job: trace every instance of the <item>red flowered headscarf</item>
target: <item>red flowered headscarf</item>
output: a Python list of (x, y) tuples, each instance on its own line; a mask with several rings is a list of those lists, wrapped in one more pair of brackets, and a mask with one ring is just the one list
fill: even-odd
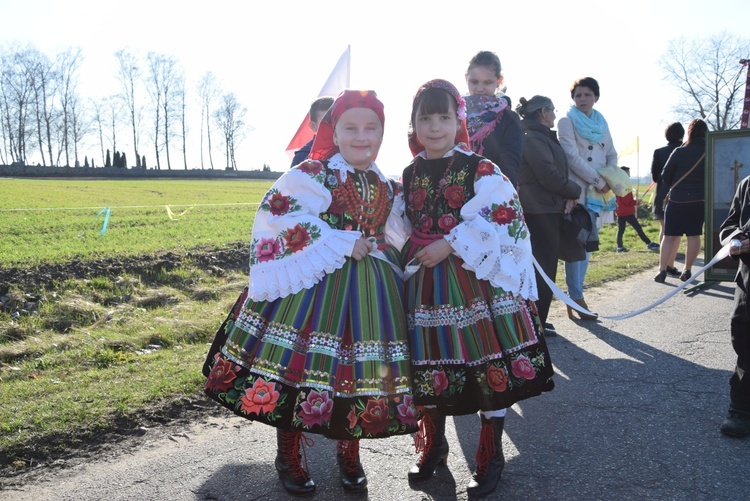
[[(421, 86), (414, 97), (413, 106), (416, 104), (421, 93), (426, 90), (432, 88), (437, 88), (447, 91), (456, 101), (456, 110), (458, 118), (462, 123), (457, 133), (455, 143), (469, 143), (469, 138), (466, 125), (466, 103), (454, 85), (445, 80), (437, 79), (428, 82)], [(414, 156), (425, 150), (424, 147), (417, 138), (414, 124), (411, 125), (408, 137), (410, 150)]]
[(315, 160), (327, 160), (339, 152), (338, 146), (334, 144), (333, 138), (335, 126), (343, 113), (351, 108), (365, 108), (373, 110), (377, 115), (384, 127), (384, 106), (374, 91), (344, 90), (336, 99), (333, 104), (319, 124), (317, 133), (308, 158)]

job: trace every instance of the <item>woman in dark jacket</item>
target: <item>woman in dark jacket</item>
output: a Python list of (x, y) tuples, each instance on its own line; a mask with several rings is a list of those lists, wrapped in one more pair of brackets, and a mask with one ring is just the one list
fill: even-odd
[[(667, 145), (654, 150), (651, 169), (652, 182), (656, 183), (655, 194), (653, 205), (653, 210), (654, 218), (659, 222), (660, 226), (659, 244), (663, 244), (664, 230), (664, 217), (663, 202), (667, 192), (667, 188), (660, 179), (661, 173), (667, 161), (673, 150), (682, 145), (683, 138), (685, 132), (683, 126), (678, 121), (668, 125), (665, 131), (665, 138), (669, 141)], [(668, 261), (666, 269), (668, 275), (679, 276), (679, 272), (674, 266), (675, 256), (679, 245), (680, 237), (678, 237), (677, 244), (674, 248), (674, 253)]]
[(705, 217), (704, 208), (705, 137), (708, 127), (702, 119), (694, 119), (688, 127), (688, 139), (684, 146), (676, 148), (669, 157), (659, 179), (670, 191), (669, 200), (665, 210), (664, 237), (660, 252), (660, 270), (654, 279), (658, 282), (664, 282), (666, 278), (668, 261), (683, 234), (687, 236), (687, 244), (684, 269), (680, 277), (681, 281), (687, 281), (691, 276), (691, 268), (700, 250), (700, 238)]
[[(524, 143), (518, 190), (527, 225), (529, 229), (533, 255), (547, 276), (554, 281), (556, 276), (560, 243), (560, 230), (564, 214), (570, 211), (576, 203), (581, 193), (581, 186), (569, 179), (567, 159), (564, 152), (551, 128), (554, 126), (555, 112), (553, 102), (547, 97), (537, 95), (528, 100), (521, 98), (517, 111), (523, 118), (521, 123), (524, 134)], [(546, 322), (552, 297), (552, 291), (536, 271), (539, 300), (537, 302), (538, 312), (548, 334), (554, 334), (554, 327)]]

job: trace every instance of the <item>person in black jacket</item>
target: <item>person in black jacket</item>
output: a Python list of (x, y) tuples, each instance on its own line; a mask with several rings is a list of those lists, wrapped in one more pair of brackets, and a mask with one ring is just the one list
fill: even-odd
[[(324, 96), (314, 100), (310, 107), (308, 126), (314, 133), (317, 133), (319, 123), (325, 115), (328, 110), (332, 105), (334, 101), (334, 97)], [(295, 151), (290, 168), (294, 167), (307, 159), (311, 151), (312, 146), (315, 139), (315, 134), (312, 139), (298, 150)]]
[(660, 176), (660, 180), (664, 183), (670, 193), (670, 198), (665, 210), (663, 242), (660, 249), (660, 271), (653, 280), (663, 283), (667, 273), (666, 269), (668, 261), (675, 251), (680, 236), (684, 234), (687, 238), (687, 245), (684, 269), (680, 277), (683, 282), (691, 279), (691, 268), (700, 250), (703, 225), (705, 218), (704, 209), (705, 171), (705, 138), (708, 128), (706, 122), (700, 119), (694, 119), (688, 127), (688, 140), (684, 146), (676, 148), (670, 156)]
[(733, 311), (730, 324), (732, 346), (737, 355), (736, 367), (730, 379), (730, 403), (727, 415), (719, 430), (724, 434), (733, 437), (744, 437), (750, 434), (750, 314), (748, 307), (748, 291), (750, 289), (750, 220), (750, 176), (740, 181), (727, 218), (720, 227), (720, 239), (723, 246), (733, 239), (738, 240), (740, 245), (731, 247), (730, 253), (734, 259), (739, 259), (739, 268), (735, 278), (736, 286)]
[[(666, 146), (658, 148), (654, 151), (651, 169), (652, 181), (656, 183), (655, 196), (653, 204), (653, 210), (654, 218), (659, 221), (660, 227), (659, 244), (663, 244), (664, 230), (664, 217), (663, 202), (668, 189), (660, 179), (662, 171), (670, 155), (677, 147), (681, 146), (685, 132), (682, 123), (675, 122), (666, 127), (665, 136), (668, 142)], [(681, 237), (678, 237), (677, 242), (672, 255), (668, 257), (666, 267), (667, 274), (673, 276), (679, 276), (679, 271), (674, 267), (674, 263), (679, 246)]]
[(518, 174), (521, 164), (523, 141), (519, 117), (511, 108), (511, 100), (504, 92), (500, 60), (495, 53), (488, 51), (480, 51), (471, 59), (465, 76), (470, 96), (467, 97), (467, 125), (472, 151), (494, 162), (517, 189), (518, 183)]
[[(521, 203), (530, 233), (532, 253), (544, 272), (553, 282), (556, 278), (560, 241), (561, 226), (564, 214), (570, 212), (581, 194), (581, 186), (569, 179), (567, 159), (554, 131), (555, 109), (551, 100), (545, 96), (535, 95), (529, 101), (522, 97), (516, 110), (523, 119), (521, 123), (524, 134), (524, 143), (518, 190)], [(555, 334), (554, 326), (547, 322), (552, 296), (552, 291), (536, 270), (539, 299), (536, 304), (540, 318), (548, 335)]]

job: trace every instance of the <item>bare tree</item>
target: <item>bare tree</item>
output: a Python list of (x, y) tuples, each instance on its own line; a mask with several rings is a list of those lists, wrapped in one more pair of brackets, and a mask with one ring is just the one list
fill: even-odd
[(2, 116), (4, 131), (7, 136), (7, 149), (11, 162), (19, 162), (26, 163), (28, 150), (33, 149), (34, 131), (34, 95), (33, 80), (31, 76), (34, 72), (36, 63), (34, 55), (34, 50), (30, 45), (23, 49), (16, 47), (0, 56), (0, 98), (2, 102)]
[(51, 132), (52, 122), (56, 118), (55, 101), (55, 90), (57, 82), (57, 76), (48, 57), (35, 48), (30, 48), (28, 55), (30, 66), (29, 76), (34, 94), (34, 118), (36, 129), (37, 141), (41, 155), (42, 165), (47, 165), (45, 155), (45, 144), (48, 151), (50, 163), (52, 160)]
[(167, 168), (171, 171), (170, 146), (170, 140), (176, 136), (174, 129), (179, 116), (180, 103), (179, 98), (182, 79), (182, 72), (175, 58), (162, 54), (148, 53), (149, 69), (149, 83), (147, 87), (152, 99), (152, 104), (154, 108), (154, 128), (155, 150), (157, 158), (157, 168), (160, 168), (160, 154), (162, 144), (167, 160)]
[(123, 92), (121, 96), (129, 114), (133, 137), (133, 145), (136, 161), (136, 167), (140, 169), (140, 156), (138, 151), (139, 143), (139, 129), (141, 118), (142, 109), (137, 101), (138, 87), (140, 83), (141, 71), (136, 56), (126, 49), (121, 49), (115, 53), (119, 66), (118, 78), (122, 86)]
[(744, 67), (739, 66), (739, 59), (750, 57), (750, 40), (736, 37), (726, 32), (722, 32), (705, 39), (687, 39), (683, 37), (670, 42), (667, 52), (662, 57), (660, 63), (666, 79), (680, 91), (680, 103), (675, 106), (675, 111), (682, 120), (688, 122), (695, 118), (703, 118), (713, 130), (726, 130), (735, 128), (739, 125), (744, 93), (745, 81), (739, 77)]
[(70, 126), (70, 136), (73, 142), (73, 154), (75, 167), (81, 167), (79, 155), (80, 149), (86, 136), (91, 132), (92, 122), (91, 114), (77, 94), (74, 94), (70, 100), (70, 109), (71, 115)]
[(247, 125), (243, 119), (247, 113), (247, 108), (239, 104), (234, 93), (228, 93), (223, 96), (220, 107), (214, 111), (214, 120), (222, 133), (224, 141), (227, 169), (237, 170), (235, 154), (236, 148), (244, 137)]
[[(71, 147), (70, 142), (74, 140), (73, 123), (77, 120), (74, 116), (75, 108), (79, 101), (76, 93), (77, 85), (77, 76), (76, 74), (82, 60), (81, 49), (77, 48), (74, 49), (67, 49), (59, 54), (56, 61), (56, 67), (59, 78), (59, 93), (62, 116), (62, 134), (63, 148), (65, 155), (65, 165), (70, 167), (70, 151)], [(78, 147), (74, 143), (73, 147), (74, 151)], [(78, 159), (74, 158), (77, 164)]]
[[(201, 169), (204, 169), (204, 137), (207, 141), (207, 149), (209, 158), (210, 168), (214, 169), (212, 154), (212, 150), (211, 137), (212, 137), (211, 124), (212, 111), (211, 106), (214, 100), (218, 97), (221, 92), (216, 78), (212, 72), (207, 72), (201, 79), (198, 85), (198, 91), (201, 102), (201, 128), (200, 151)], [(205, 125), (205, 136), (204, 133), (204, 123)]]
[(188, 170), (187, 153), (187, 133), (186, 110), (187, 104), (185, 80), (183, 76), (179, 81), (177, 85), (177, 96), (180, 108), (180, 117), (183, 161), (185, 170)]

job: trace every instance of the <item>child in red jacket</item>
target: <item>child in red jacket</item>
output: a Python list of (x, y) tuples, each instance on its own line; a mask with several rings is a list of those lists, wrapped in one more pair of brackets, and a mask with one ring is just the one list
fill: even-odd
[[(633, 227), (643, 242), (647, 244), (647, 250), (659, 251), (659, 244), (651, 241), (644, 232), (636, 216), (636, 209), (638, 202), (634, 197), (631, 191), (625, 195), (616, 197), (617, 206), (615, 212), (618, 224), (618, 230), (616, 238), (617, 244), (616, 252), (626, 252), (630, 250), (623, 246), (623, 237), (627, 222)], [(631, 170), (627, 167), (620, 167), (629, 175)]]

